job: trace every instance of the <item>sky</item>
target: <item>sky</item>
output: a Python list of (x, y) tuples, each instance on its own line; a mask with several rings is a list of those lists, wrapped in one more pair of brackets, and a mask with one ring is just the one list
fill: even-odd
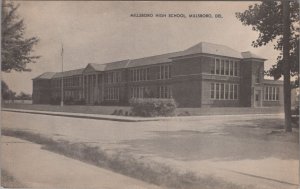
[[(104, 63), (121, 60), (137, 58), (184, 50), (202, 41), (225, 45), (241, 52), (250, 51), (269, 60), (265, 61), (265, 70), (275, 63), (278, 52), (273, 49), (273, 44), (258, 48), (253, 48), (250, 43), (258, 37), (258, 32), (252, 30), (250, 26), (245, 26), (235, 17), (235, 13), (245, 11), (253, 2), (248, 1), (238, 2), (234, 1), (228, 2), (219, 1), (215, 2), (176, 2), (138, 2), (78, 1), (17, 1), (16, 4), (21, 4), (17, 12), (24, 20), (26, 28), (26, 37), (36, 36), (41, 40), (34, 48), (33, 55), (41, 56), (37, 63), (28, 65), (32, 72), (20, 72), (2, 73), (2, 78), (13, 91), (20, 92), (32, 93), (32, 79), (44, 72), (61, 72), (61, 46), (64, 45), (64, 70), (83, 68), (89, 63)], [(160, 14), (167, 14), (167, 17), (140, 17), (130, 16), (134, 14)], [(213, 18), (189, 18), (189, 14), (211, 14)], [(185, 14), (187, 18), (168, 17), (168, 14)], [(215, 14), (221, 14), (223, 18), (214, 18)]]

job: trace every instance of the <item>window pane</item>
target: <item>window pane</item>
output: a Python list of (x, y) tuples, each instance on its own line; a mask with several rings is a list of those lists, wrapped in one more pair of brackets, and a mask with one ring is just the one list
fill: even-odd
[(218, 59), (216, 59), (216, 74), (220, 74), (220, 60)]
[(219, 91), (220, 93), (219, 87), (219, 83), (216, 83), (216, 99), (219, 99), (220, 96)]
[(167, 79), (168, 79), (169, 73), (169, 66), (167, 65), (165, 65), (165, 73), (164, 78)]
[(229, 99), (229, 84), (225, 84), (225, 99)]
[(221, 75), (224, 75), (225, 71), (224, 68), (225, 70), (224, 65), (225, 67), (225, 61), (223, 60), (221, 60)]
[(269, 95), (268, 99), (271, 100), (272, 100), (272, 87), (269, 87)]
[(234, 86), (234, 99), (237, 99), (238, 98), (238, 94), (237, 96), (238, 92), (237, 89), (237, 85), (236, 84), (232, 85)]
[(164, 66), (162, 64), (161, 69), (161, 79), (162, 79), (166, 78), (164, 76)]
[(147, 80), (150, 80), (150, 74), (149, 76), (150, 70), (150, 68), (147, 68)]
[(221, 93), (220, 91), (221, 95), (220, 93), (220, 99), (224, 99), (224, 83), (222, 83), (221, 86)]
[(225, 65), (225, 75), (229, 75), (229, 60), (226, 60)]
[(230, 60), (229, 65), (229, 72), (231, 73), (229, 73), (232, 77), (233, 75), (233, 62), (234, 61)]
[(210, 72), (211, 74), (215, 74), (215, 63), (216, 61), (212, 62), (210, 62)]
[(215, 97), (215, 93), (214, 86), (215, 88), (215, 83), (211, 83), (211, 99), (214, 99)]

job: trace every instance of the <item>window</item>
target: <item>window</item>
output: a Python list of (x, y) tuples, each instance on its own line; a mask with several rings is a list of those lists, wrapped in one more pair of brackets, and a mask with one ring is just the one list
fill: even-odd
[(225, 99), (229, 99), (229, 84), (225, 84)]
[(211, 74), (215, 74), (215, 62), (210, 62), (210, 72)]
[(170, 86), (159, 86), (159, 98), (171, 98), (172, 96), (172, 94)]
[(275, 92), (276, 96), (275, 94), (275, 100), (277, 100), (278, 102), (279, 98), (279, 87), (276, 87), (276, 94)]
[(221, 60), (221, 75), (225, 75), (225, 61), (223, 60)]
[(239, 99), (239, 86), (238, 84), (226, 83), (211, 83), (210, 95), (211, 99), (224, 100), (235, 100)]
[(220, 95), (220, 99), (224, 99), (224, 83), (222, 83), (220, 84), (221, 88)]
[[(115, 71), (111, 72), (105, 73), (104, 78), (104, 82), (107, 83), (117, 83), (122, 82), (121, 79), (121, 71)], [(98, 78), (98, 84), (100, 84), (100, 81), (99, 83), (101, 76), (99, 73)]]
[(233, 76), (233, 61), (231, 60), (229, 64), (229, 65), (230, 74), (228, 75)]
[(235, 61), (234, 64), (234, 76), (238, 76), (239, 74), (239, 65), (237, 61)]
[[(150, 69), (148, 68), (135, 68), (130, 70), (130, 81), (136, 82), (139, 81), (145, 81), (150, 79), (149, 75)], [(119, 73), (119, 77), (121, 78), (121, 73)]]
[(270, 98), (269, 99), (270, 89), (269, 91), (270, 87), (264, 87), (266, 88), (265, 99), (265, 100), (269, 100)]
[(272, 99), (273, 95), (273, 87), (269, 87), (269, 95), (268, 96), (269, 100), (272, 100), (273, 98)]
[(230, 84), (229, 87), (230, 88), (229, 91), (230, 91), (229, 94), (229, 99), (232, 100), (234, 99), (234, 88), (232, 84)]
[(215, 65), (216, 69), (215, 74), (220, 74), (220, 60), (218, 59), (216, 59), (216, 64)]
[(170, 69), (170, 65), (160, 65), (159, 68), (159, 72), (158, 79), (162, 80), (167, 79), (169, 79), (171, 76)]
[(225, 63), (225, 75), (229, 75), (229, 60), (226, 60)]
[(144, 96), (145, 92), (145, 87), (131, 87), (130, 94), (131, 98), (144, 98), (145, 94)]
[(235, 84), (233, 85), (234, 89), (234, 100), (237, 99), (238, 99), (238, 85)]
[(267, 86), (264, 89), (264, 91), (265, 95), (264, 93), (265, 99), (263, 100), (270, 101), (278, 101), (279, 99), (279, 87)]
[(220, 99), (220, 84), (218, 83), (216, 83), (216, 99)]
[(239, 76), (239, 65), (238, 61), (235, 61), (227, 59), (218, 59), (216, 58), (214, 63), (211, 63), (210, 66), (210, 73), (213, 74), (220, 75), (235, 76)]
[(215, 97), (215, 84), (213, 83), (211, 83), (211, 99), (214, 99)]
[(108, 100), (119, 100), (119, 88), (115, 87), (110, 87), (112, 88), (107, 88), (105, 92), (105, 99)]

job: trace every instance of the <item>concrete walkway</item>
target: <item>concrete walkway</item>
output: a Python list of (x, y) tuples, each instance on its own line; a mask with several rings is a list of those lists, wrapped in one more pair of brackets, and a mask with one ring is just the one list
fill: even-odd
[[(2, 111), (13, 112), (23, 113), (38, 114), (56, 116), (72, 117), (79, 118), (93, 119), (104, 120), (114, 121), (127, 122), (137, 122), (152, 121), (156, 121), (179, 120), (177, 121), (184, 120), (194, 120), (201, 117), (201, 119), (203, 118), (207, 118), (211, 119), (213, 116), (213, 118), (224, 117), (228, 117), (228, 118), (237, 116), (238, 115), (206, 115), (190, 116), (186, 116), (164, 117), (137, 117), (123, 116), (111, 115), (93, 114), (77, 113), (63, 112), (41, 111), (33, 110), (21, 109), (17, 109), (3, 108), (1, 109)], [(276, 115), (279, 117), (283, 117), (283, 113), (264, 114), (260, 113), (259, 114), (255, 114), (251, 113), (253, 114), (239, 114), (238, 116), (249, 117), (257, 117), (257, 116), (261, 117), (261, 118), (265, 116)]]
[(1, 161), (2, 168), (8, 172), (19, 182), (23, 184), (27, 188), (91, 188), (114, 189), (159, 189), (159, 187), (119, 174), (69, 158), (41, 149), (40, 145), (35, 144), (15, 138), (3, 136), (1, 138)]

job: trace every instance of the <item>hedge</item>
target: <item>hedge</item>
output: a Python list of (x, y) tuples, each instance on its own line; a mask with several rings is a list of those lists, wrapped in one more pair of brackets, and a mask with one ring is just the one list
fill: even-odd
[(150, 117), (163, 116), (174, 116), (175, 114), (176, 107), (176, 103), (174, 99), (168, 99), (148, 98), (142, 99), (140, 98), (134, 98), (129, 101), (131, 108), (131, 112), (132, 112), (134, 116)]

